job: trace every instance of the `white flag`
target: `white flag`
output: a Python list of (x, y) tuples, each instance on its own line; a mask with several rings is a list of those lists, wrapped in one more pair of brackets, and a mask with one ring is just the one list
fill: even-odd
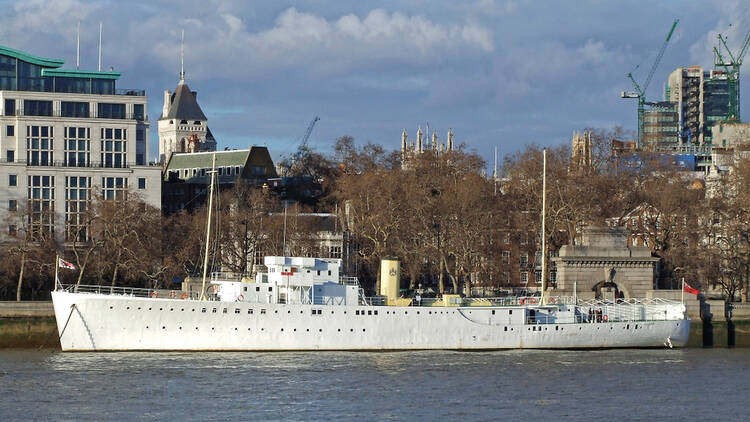
[(72, 270), (75, 270), (76, 268), (73, 264), (60, 258), (59, 261), (59, 267)]

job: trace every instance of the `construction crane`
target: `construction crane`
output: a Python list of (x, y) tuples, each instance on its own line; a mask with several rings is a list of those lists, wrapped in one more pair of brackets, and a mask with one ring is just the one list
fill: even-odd
[[(735, 56), (729, 48), (726, 41), (728, 39), (720, 34), (716, 35), (720, 42), (720, 47), (714, 46), (713, 49), (715, 54), (714, 61), (715, 67), (723, 67), (727, 74), (728, 96), (728, 109), (726, 117), (726, 121), (739, 121), (740, 117), (740, 95), (739, 86), (740, 80), (739, 75), (744, 56), (750, 43), (750, 32), (749, 30), (739, 51)], [(723, 46), (729, 59), (727, 61), (719, 49)]]
[(663, 56), (667, 46), (679, 21), (675, 20), (672, 25), (655, 61), (652, 66), (645, 81), (642, 86), (637, 83), (631, 72), (626, 75), (634, 85), (635, 91), (624, 91), (620, 94), (622, 98), (634, 98), (638, 99), (638, 106), (637, 110), (638, 116), (638, 134), (637, 145), (640, 146), (644, 135), (644, 114), (646, 105), (658, 107), (669, 107), (668, 102), (647, 102), (645, 96), (646, 91), (659, 64)]
[(299, 162), (303, 155), (307, 153), (307, 143), (315, 125), (320, 119), (318, 116), (315, 116), (313, 120), (309, 124), (298, 146), (296, 151), (291, 155), (291, 166), (295, 166)]

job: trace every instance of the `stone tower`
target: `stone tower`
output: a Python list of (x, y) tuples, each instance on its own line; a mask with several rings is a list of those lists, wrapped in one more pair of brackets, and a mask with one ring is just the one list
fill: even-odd
[(216, 142), (207, 125), (207, 119), (197, 102), (197, 92), (191, 91), (185, 80), (184, 61), (181, 57), (181, 67), (179, 83), (174, 91), (164, 90), (164, 103), (162, 113), (158, 121), (159, 151), (160, 162), (166, 162), (172, 153), (210, 151), (216, 151)]

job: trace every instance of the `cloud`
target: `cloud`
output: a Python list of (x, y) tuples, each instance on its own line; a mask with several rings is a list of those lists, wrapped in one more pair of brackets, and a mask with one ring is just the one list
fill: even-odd
[[(327, 18), (313, 13), (303, 12), (292, 7), (284, 10), (277, 15), (271, 28), (247, 29), (254, 22), (247, 22), (241, 17), (227, 12), (203, 18), (199, 24), (190, 26), (186, 32), (186, 47), (191, 55), (204, 58), (190, 70), (194, 78), (220, 77), (243, 78), (303, 68), (307, 72), (331, 75), (371, 66), (397, 65), (426, 66), (442, 61), (449, 54), (462, 56), (486, 54), (493, 51), (494, 46), (491, 31), (475, 23), (441, 25), (423, 16), (375, 9), (361, 16), (351, 13), (334, 18)], [(162, 41), (155, 46), (153, 53), (165, 68), (173, 67), (175, 51), (178, 47), (179, 37), (173, 36), (172, 41)], [(142, 24), (139, 33), (153, 33), (164, 28), (164, 16), (158, 16)], [(230, 65), (217, 68), (213, 65), (217, 61)], [(179, 27), (181, 22), (175, 22), (169, 27)]]

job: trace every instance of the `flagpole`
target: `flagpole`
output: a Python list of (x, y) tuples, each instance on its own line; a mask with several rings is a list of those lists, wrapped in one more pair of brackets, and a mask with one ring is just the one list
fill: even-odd
[(681, 298), (681, 304), (684, 304), (684, 298), (685, 286), (685, 282), (684, 277), (682, 277), (682, 281)]
[(55, 269), (55, 287), (57, 290), (59, 283), (58, 275), (59, 265), (59, 254), (56, 254)]

